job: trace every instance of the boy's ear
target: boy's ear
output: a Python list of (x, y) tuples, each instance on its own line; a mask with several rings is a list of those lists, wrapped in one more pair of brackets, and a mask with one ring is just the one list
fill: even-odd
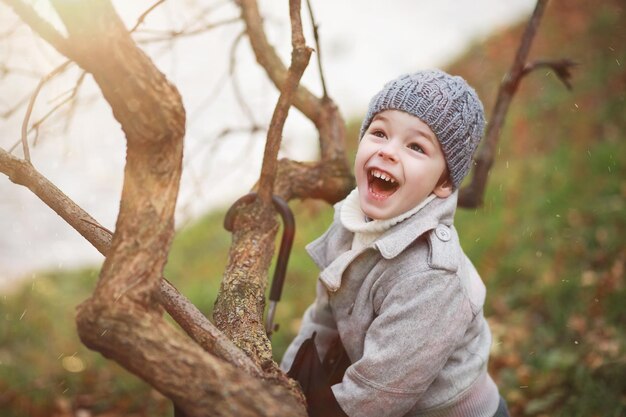
[(440, 180), (433, 191), (436, 196), (440, 198), (446, 198), (450, 196), (453, 192), (454, 188), (450, 179), (449, 179), (447, 175), (441, 180)]

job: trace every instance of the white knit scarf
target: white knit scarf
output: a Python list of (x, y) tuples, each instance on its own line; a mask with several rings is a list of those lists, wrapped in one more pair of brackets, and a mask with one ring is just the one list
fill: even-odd
[(341, 208), (340, 219), (343, 226), (354, 234), (352, 245), (352, 249), (360, 249), (368, 245), (374, 241), (390, 228), (415, 214), (435, 198), (435, 194), (431, 194), (415, 207), (393, 218), (381, 220), (372, 220), (368, 219), (361, 209), (360, 205), (358, 189), (356, 187), (346, 198)]

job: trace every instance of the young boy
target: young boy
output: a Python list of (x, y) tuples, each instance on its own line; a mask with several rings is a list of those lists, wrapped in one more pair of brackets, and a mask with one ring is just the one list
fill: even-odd
[(487, 370), (491, 336), (483, 311), (485, 287), (474, 267), (462, 251), (453, 222), (459, 185), (470, 169), (474, 152), (482, 136), (485, 122), (483, 107), (474, 90), (460, 77), (436, 69), (402, 76), (388, 83), (371, 101), (361, 128), (359, 146), (355, 161), (356, 189), (342, 202), (337, 204), (334, 221), (326, 233), (306, 248), (321, 270), (315, 303), (306, 311), (300, 332), (285, 353), (281, 367), (288, 370), (301, 344), (315, 333), (315, 344), (322, 359), (335, 339), (339, 338), (351, 363), (340, 382), (332, 386), (332, 392), (343, 413), (351, 417), (414, 416), (492, 417), (508, 415), (505, 404)]

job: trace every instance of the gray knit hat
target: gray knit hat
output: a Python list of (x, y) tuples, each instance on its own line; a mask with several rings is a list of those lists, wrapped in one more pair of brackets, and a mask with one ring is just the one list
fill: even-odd
[(403, 75), (389, 82), (370, 101), (369, 108), (361, 127), (359, 138), (362, 138), (375, 115), (386, 110), (400, 110), (415, 116), (428, 125), (435, 134), (442, 148), (453, 185), (456, 189), (470, 170), (473, 155), (483, 134), (485, 123), (483, 106), (474, 89), (470, 87), (464, 79), (458, 76), (452, 76), (440, 70), (427, 70)]

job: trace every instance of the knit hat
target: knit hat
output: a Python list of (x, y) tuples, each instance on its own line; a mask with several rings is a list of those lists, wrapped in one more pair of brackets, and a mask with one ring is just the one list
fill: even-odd
[(403, 75), (389, 82), (372, 99), (361, 127), (359, 138), (362, 138), (375, 115), (386, 110), (400, 110), (415, 116), (427, 124), (435, 134), (441, 146), (454, 187), (457, 188), (469, 171), (474, 153), (483, 134), (485, 123), (483, 106), (476, 93), (462, 77), (450, 75), (440, 70), (427, 70)]

